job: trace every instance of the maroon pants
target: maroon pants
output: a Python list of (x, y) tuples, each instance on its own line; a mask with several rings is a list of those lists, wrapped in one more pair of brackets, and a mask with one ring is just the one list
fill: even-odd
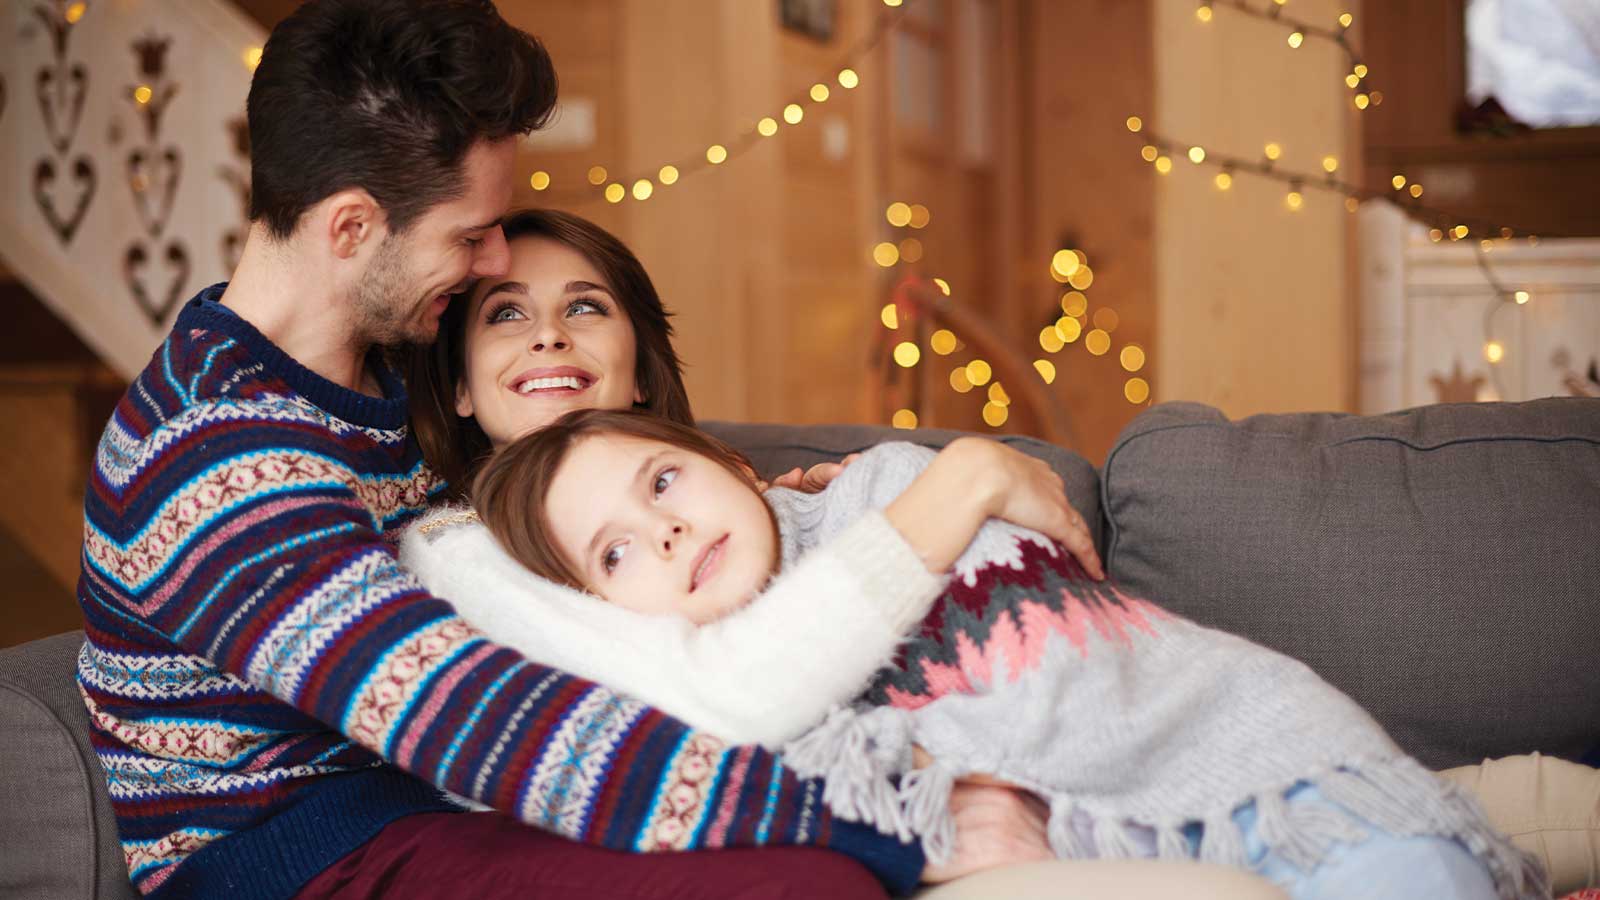
[(445, 898), (517, 898), (521, 900), (791, 900), (820, 896), (836, 900), (884, 900), (884, 889), (863, 866), (842, 854), (820, 849), (794, 847), (641, 854), (618, 852), (577, 843), (526, 826), (498, 812), (416, 814), (394, 821), (372, 839), (318, 875), (296, 895), (296, 900), (366, 900), (441, 900)]

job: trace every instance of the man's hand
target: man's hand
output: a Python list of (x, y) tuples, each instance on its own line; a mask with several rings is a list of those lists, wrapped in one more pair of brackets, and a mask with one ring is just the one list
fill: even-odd
[(804, 471), (797, 467), (773, 480), (770, 486), (787, 488), (805, 493), (819, 493), (852, 462), (859, 457), (860, 453), (851, 453), (837, 463), (822, 463), (815, 465)]
[(930, 883), (949, 881), (990, 867), (1054, 859), (1047, 837), (1048, 810), (1039, 798), (1023, 790), (959, 780), (952, 788), (949, 805), (955, 828), (955, 847), (951, 858), (941, 865), (930, 865), (924, 870), (923, 881)]

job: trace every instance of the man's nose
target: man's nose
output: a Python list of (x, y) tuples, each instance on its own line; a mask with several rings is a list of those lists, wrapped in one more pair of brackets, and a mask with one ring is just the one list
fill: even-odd
[(474, 278), (497, 277), (505, 275), (509, 268), (509, 248), (501, 228), (497, 225), (484, 234), (483, 242), (477, 249), (470, 272)]

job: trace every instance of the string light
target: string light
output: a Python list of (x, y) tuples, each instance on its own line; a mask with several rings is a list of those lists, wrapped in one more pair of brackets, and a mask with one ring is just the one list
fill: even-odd
[(998, 428), (1006, 422), (1008, 417), (1008, 411), (1006, 406), (996, 404), (991, 401), (983, 406), (982, 417), (985, 423), (991, 427)]
[[(1350, 40), (1349, 30), (1353, 23), (1353, 15), (1346, 11), (1337, 16), (1337, 27), (1320, 25), (1285, 15), (1283, 9), (1288, 0), (1276, 0), (1269, 6), (1259, 8), (1246, 0), (1199, 0), (1195, 17), (1202, 23), (1209, 23), (1213, 16), (1213, 7), (1218, 5), (1244, 15), (1288, 26), (1290, 30), (1286, 38), (1287, 45), (1292, 49), (1300, 49), (1308, 39), (1320, 39), (1335, 44), (1345, 55), (1355, 76), (1354, 82), (1347, 76), (1344, 82), (1353, 90), (1367, 75), (1367, 67), (1360, 62)], [(1368, 96), (1364, 93), (1357, 102), (1358, 108), (1365, 109), (1368, 103)], [(1371, 104), (1376, 105), (1377, 99), (1372, 97)]]
[(921, 355), (920, 348), (913, 342), (905, 341), (896, 345), (893, 354), (896, 363), (905, 368), (910, 368), (916, 365)]
[(1391, 177), (1391, 183), (1394, 189), (1398, 191), (1405, 187), (1407, 182), (1405, 176), (1402, 174), (1397, 174)]
[(599, 186), (605, 183), (608, 177), (608, 173), (604, 166), (596, 165), (590, 168), (587, 173), (588, 181), (593, 185)]
[(1488, 362), (1492, 364), (1498, 364), (1503, 359), (1505, 352), (1504, 344), (1497, 340), (1490, 340), (1485, 345), (1485, 357)]
[(549, 187), (551, 181), (550, 174), (541, 170), (533, 173), (530, 177), (530, 187), (536, 191), (543, 191)]
[(134, 89), (133, 96), (136, 102), (142, 105), (148, 104), (151, 100), (153, 96), (153, 91), (151, 87), (141, 84)]
[(648, 199), (653, 194), (654, 188), (653, 184), (647, 179), (639, 179), (634, 184), (632, 188), (632, 194), (636, 200), (642, 201)]
[(942, 293), (947, 297), (951, 295), (951, 288), (948, 282), (942, 278), (935, 277), (932, 280)]
[(1150, 395), (1150, 388), (1148, 382), (1140, 377), (1134, 377), (1127, 380), (1124, 386), (1124, 396), (1131, 403), (1136, 405), (1141, 404), (1148, 400)]
[(880, 311), (880, 320), (886, 328), (893, 330), (898, 329), (898, 313), (896, 304), (890, 303), (884, 306)]
[(1424, 191), (1423, 185), (1416, 183), (1412, 183), (1408, 189), (1410, 196), (1414, 198), (1420, 198)]
[(988, 363), (981, 359), (975, 359), (967, 364), (965, 371), (967, 379), (973, 386), (981, 386), (987, 384), (992, 376), (992, 369)]
[(791, 103), (784, 108), (783, 115), (785, 121), (791, 125), (797, 125), (804, 119), (804, 110), (799, 104)]
[(1306, 36), (1300, 31), (1292, 31), (1287, 38), (1287, 45), (1292, 49), (1297, 49), (1301, 47)]
[(679, 175), (679, 170), (674, 166), (669, 164), (661, 167), (658, 173), (658, 179), (664, 185), (669, 186), (677, 182)]
[(79, 1), (69, 5), (64, 12), (64, 18), (69, 25), (75, 25), (81, 20), (87, 9), (87, 3)]
[(1329, 155), (1323, 158), (1322, 162), (1322, 166), (1325, 172), (1329, 174), (1333, 174), (1338, 170), (1339, 162), (1335, 156)]
[(763, 136), (769, 137), (775, 135), (779, 129), (776, 120), (771, 117), (763, 117), (757, 124), (757, 132)]
[(1059, 352), (1063, 347), (1065, 342), (1061, 333), (1056, 326), (1048, 326), (1040, 330), (1038, 339), (1041, 349), (1051, 353)]
[(1213, 17), (1213, 11), (1211, 7), (1211, 3), (1202, 1), (1196, 10), (1196, 16), (1199, 21), (1203, 23), (1207, 23), (1211, 21)]
[(851, 90), (858, 86), (859, 82), (859, 77), (853, 69), (845, 68), (840, 71), (837, 76), (837, 80), (841, 87), (847, 90)]
[(826, 84), (819, 82), (810, 87), (809, 95), (814, 102), (819, 103), (826, 102), (830, 96), (830, 91)]
[(1047, 384), (1053, 384), (1056, 377), (1056, 369), (1053, 363), (1048, 360), (1043, 359), (1039, 359), (1034, 361), (1033, 365), (1043, 381)]
[(706, 157), (709, 163), (713, 165), (718, 165), (726, 161), (728, 154), (726, 148), (719, 144), (714, 144), (709, 147), (706, 152)]
[(908, 430), (917, 428), (918, 418), (913, 410), (903, 408), (896, 411), (892, 418), (891, 423), (894, 428)]
[(1120, 362), (1124, 369), (1130, 373), (1137, 372), (1144, 366), (1146, 359), (1144, 351), (1137, 345), (1130, 344), (1124, 347), (1120, 353)]
[(606, 200), (611, 203), (619, 203), (626, 197), (626, 191), (620, 183), (612, 183), (605, 188), (604, 195)]
[(1338, 21), (1341, 27), (1348, 29), (1353, 23), (1353, 18), (1352, 14), (1345, 12), (1338, 17)]
[(1275, 142), (1269, 142), (1264, 147), (1263, 153), (1267, 160), (1272, 161), (1277, 161), (1282, 156), (1282, 149), (1281, 145)]
[(1102, 329), (1096, 328), (1089, 331), (1084, 337), (1084, 347), (1090, 353), (1097, 356), (1104, 355), (1110, 348), (1111, 340), (1109, 334)]
[(1172, 166), (1170, 158), (1164, 155), (1159, 157), (1155, 160), (1154, 165), (1158, 173), (1164, 175), (1170, 173)]
[(909, 223), (911, 228), (918, 229), (926, 228), (931, 221), (931, 214), (927, 207), (921, 204), (913, 204), (910, 209), (911, 215)]
[[(258, 46), (253, 46), (246, 49), (243, 54), (243, 61), (245, 66), (252, 71), (258, 67), (262, 57), (263, 48)], [(81, 8), (83, 4), (79, 3), (74, 6)], [(69, 18), (69, 22), (76, 21)]]
[(1226, 171), (1220, 171), (1214, 178), (1215, 185), (1219, 190), (1226, 191), (1231, 188), (1233, 178), (1230, 172)]
[(1129, 116), (1126, 120), (1126, 126), (1129, 131), (1135, 133), (1139, 132), (1143, 127), (1142, 119), (1138, 116)]
[(895, 227), (904, 227), (909, 224), (911, 217), (910, 207), (905, 202), (892, 202), (887, 208), (885, 215), (889, 224)]
[(899, 249), (893, 242), (881, 242), (873, 248), (873, 259), (880, 267), (887, 268), (896, 265), (900, 257)]
[(1300, 190), (1292, 188), (1286, 195), (1285, 200), (1285, 204), (1289, 210), (1298, 212), (1304, 207), (1304, 197)]
[(1146, 162), (1154, 162), (1159, 154), (1159, 150), (1153, 145), (1146, 144), (1141, 150), (1141, 155)]
[(1010, 406), (1010, 398), (999, 381), (995, 381), (989, 387), (987, 394), (990, 402), (1000, 406)]
[(903, 239), (898, 245), (901, 259), (906, 262), (913, 263), (918, 262), (923, 256), (923, 247), (920, 241), (914, 237)]
[(947, 329), (938, 329), (930, 337), (930, 348), (939, 355), (950, 355), (957, 347), (958, 341), (954, 333)]
[(958, 393), (966, 393), (971, 391), (974, 386), (969, 378), (966, 366), (958, 366), (952, 370), (949, 379), (951, 387)]
[(1196, 165), (1203, 163), (1205, 159), (1205, 150), (1199, 146), (1191, 146), (1187, 152), (1188, 158)]
[(1054, 327), (1064, 344), (1074, 343), (1082, 334), (1082, 324), (1078, 319), (1071, 317), (1061, 317)]
[(1073, 274), (1081, 268), (1082, 264), (1076, 254), (1071, 249), (1063, 249), (1058, 251), (1053, 255), (1050, 268), (1052, 276), (1059, 282), (1064, 283)]

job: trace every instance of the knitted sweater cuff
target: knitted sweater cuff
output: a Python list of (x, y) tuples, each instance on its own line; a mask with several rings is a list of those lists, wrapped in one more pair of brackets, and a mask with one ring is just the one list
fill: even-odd
[(907, 896), (918, 887), (926, 861), (920, 841), (902, 842), (892, 835), (884, 835), (872, 827), (834, 817), (828, 843), (832, 849), (845, 853), (864, 865), (885, 887), (892, 896)]
[(895, 634), (904, 634), (925, 617), (930, 603), (944, 588), (948, 575), (930, 573), (917, 553), (880, 510), (870, 510), (842, 532), (839, 539), (830, 541), (829, 546), (836, 553), (839, 563), (862, 584), (862, 595), (873, 599), (871, 609), (881, 616), (886, 627)]

